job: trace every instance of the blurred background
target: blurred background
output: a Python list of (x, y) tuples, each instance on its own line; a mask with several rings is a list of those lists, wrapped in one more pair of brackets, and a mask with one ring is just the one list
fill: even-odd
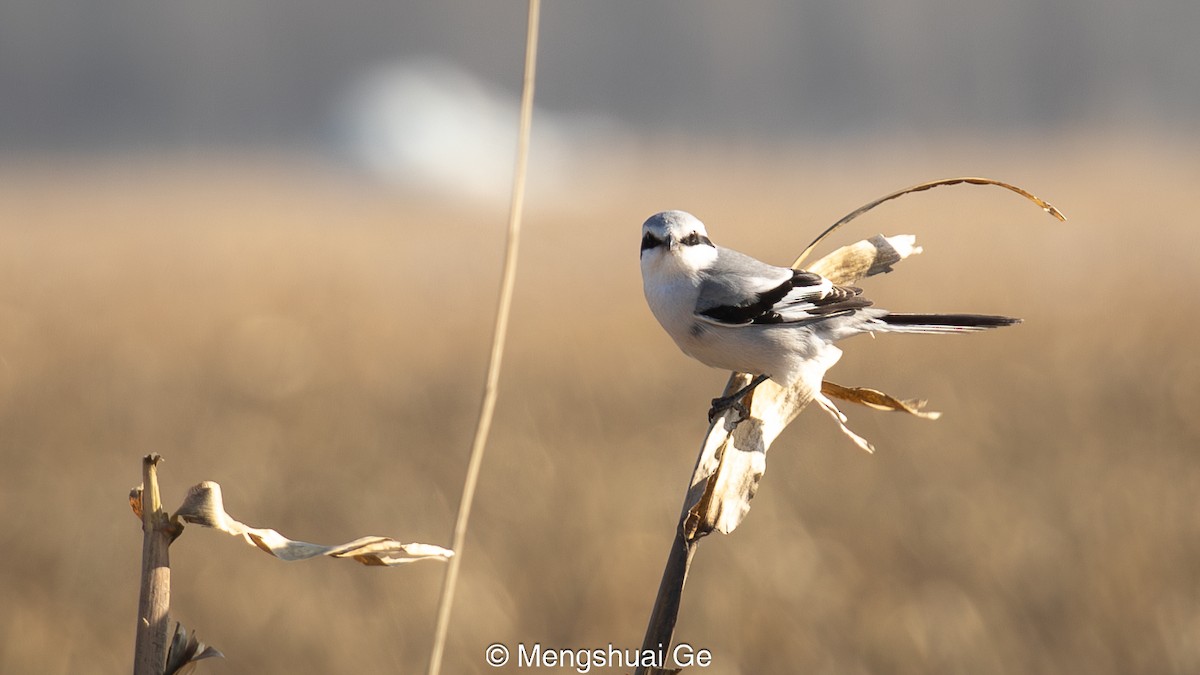
[[(902, 311), (966, 311), (1024, 316), (1023, 326), (969, 337), (890, 336), (850, 341), (830, 380), (929, 400), (938, 422), (847, 407), (851, 426), (880, 449), (862, 454), (821, 413), (807, 410), (775, 444), (752, 513), (734, 535), (704, 540), (692, 568), (676, 637), (714, 654), (712, 673), (1192, 673), (1200, 671), (1200, 359), (1194, 347), (1198, 263), (1192, 202), (1200, 176), (1200, 6), (1190, 0), (1013, 2), (622, 2), (548, 2), (544, 9), (526, 227), (506, 369), (468, 542), (444, 673), (489, 673), (482, 652), (493, 641), (570, 648), (639, 646), (712, 398), (727, 378), (682, 356), (644, 308), (636, 253), (641, 221), (667, 207), (695, 212), (719, 242), (785, 265), (823, 228), (865, 202), (910, 184), (957, 175), (983, 175), (1019, 184), (1065, 211), (1065, 225), (999, 188), (947, 187), (884, 205), (845, 228), (824, 250), (878, 233), (915, 233), (926, 252), (864, 285), (878, 305)], [(0, 673), (128, 672), (133, 652), (141, 535), (125, 501), (147, 452), (159, 452), (167, 506), (202, 479), (220, 481), (234, 517), (299, 539), (332, 544), (369, 534), (447, 545), (479, 402), (498, 286), (526, 22), (522, 3), (6, 0), (0, 10), (0, 509)], [(192, 528), (173, 546), (173, 616), (228, 655), (201, 672), (424, 672), (443, 565), (374, 570), (331, 559), (284, 565), (224, 535)]]

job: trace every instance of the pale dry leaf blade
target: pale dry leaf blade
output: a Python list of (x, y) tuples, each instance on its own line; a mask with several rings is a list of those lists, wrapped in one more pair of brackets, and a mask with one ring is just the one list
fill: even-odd
[(902, 412), (924, 419), (936, 420), (941, 417), (942, 412), (932, 411), (927, 411), (923, 409), (927, 402), (920, 399), (899, 399), (878, 390), (864, 387), (847, 387), (827, 381), (822, 382), (822, 393), (829, 397), (856, 403), (878, 410)]
[(265, 552), (285, 561), (296, 561), (322, 556), (353, 559), (368, 566), (394, 566), (426, 559), (448, 560), (454, 555), (453, 551), (435, 545), (413, 543), (405, 544), (390, 538), (375, 536), (361, 538), (345, 544), (330, 546), (292, 540), (272, 529), (251, 527), (235, 519), (225, 511), (221, 486), (214, 481), (204, 481), (190, 489), (183, 503), (173, 516), (189, 523), (218, 530), (241, 538)]
[(895, 264), (913, 255), (921, 253), (923, 249), (915, 244), (915, 235), (896, 235), (885, 238), (882, 234), (839, 248), (814, 263), (808, 270), (824, 276), (837, 285), (851, 285), (863, 278), (892, 271)]
[(340, 558), (351, 558), (368, 565), (392, 565), (427, 558), (441, 558), (446, 557), (447, 550), (435, 545), (416, 543), (401, 544), (390, 538), (374, 536), (369, 536), (332, 548), (325, 554), (331, 557)]
[(859, 447), (869, 453), (873, 454), (876, 451), (873, 445), (863, 437), (851, 430), (848, 425), (848, 418), (836, 406), (829, 398), (822, 394), (814, 397), (819, 407), (831, 417), (839, 427), (840, 431)]
[[(756, 492), (759, 480), (765, 471), (767, 440), (765, 436), (773, 432), (753, 415), (742, 420), (738, 411), (725, 411), (714, 420), (705, 439), (685, 505), (684, 534), (690, 541), (714, 531), (727, 533), (737, 526), (749, 510), (749, 503)], [(768, 400), (780, 387), (767, 380), (759, 386), (750, 404), (753, 409), (755, 399)], [(736, 391), (748, 383), (750, 376), (734, 373), (725, 394)]]

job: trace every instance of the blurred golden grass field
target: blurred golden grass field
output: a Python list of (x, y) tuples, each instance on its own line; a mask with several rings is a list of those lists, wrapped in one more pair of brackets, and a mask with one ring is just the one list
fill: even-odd
[[(902, 311), (973, 311), (1023, 316), (1020, 327), (969, 337), (890, 336), (850, 340), (830, 380), (928, 400), (946, 415), (936, 422), (848, 407), (852, 427), (879, 446), (873, 457), (856, 450), (819, 411), (806, 411), (775, 445), (753, 511), (738, 532), (702, 542), (685, 594), (677, 639), (714, 652), (713, 673), (1200, 673), (1200, 357), (1195, 348), (1200, 254), (1194, 228), (1199, 165), (1185, 143), (1082, 134), (1072, 137), (906, 145), (753, 148), (669, 142), (615, 156), (580, 157), (564, 186), (547, 190), (533, 177), (505, 372), (452, 622), (445, 673), (491, 673), (482, 652), (492, 642), (571, 648), (638, 647), (700, 440), (707, 403), (726, 378), (681, 356), (644, 307), (637, 263), (638, 225), (655, 210), (683, 207), (705, 220), (715, 240), (785, 265), (827, 224), (874, 197), (916, 182), (964, 173), (1018, 183), (1062, 209), (1071, 220), (1061, 225), (1016, 196), (996, 188), (941, 188), (882, 206), (843, 230), (833, 247), (878, 233), (915, 233), (926, 252), (863, 285), (878, 305)], [(125, 499), (146, 452), (161, 452), (165, 501), (173, 509), (191, 483), (218, 480), (234, 517), (303, 540), (334, 543), (369, 534), (447, 545), (478, 405), (499, 277), (505, 208), (388, 189), (297, 161), (236, 158), (10, 163), (0, 168), (0, 567), (0, 673), (127, 672), (132, 658), (141, 538)], [(200, 667), (210, 673), (424, 672), (443, 567), (436, 562), (382, 570), (329, 559), (284, 565), (222, 534), (190, 528), (174, 546), (172, 614), (228, 656)]]

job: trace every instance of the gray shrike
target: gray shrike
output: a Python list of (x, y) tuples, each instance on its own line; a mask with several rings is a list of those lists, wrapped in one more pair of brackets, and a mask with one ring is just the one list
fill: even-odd
[(823, 407), (836, 410), (820, 391), (824, 374), (842, 355), (833, 343), (856, 334), (881, 332), (946, 334), (978, 331), (1019, 323), (1021, 319), (973, 314), (899, 314), (872, 307), (859, 288), (838, 286), (816, 273), (770, 265), (742, 253), (712, 244), (701, 221), (684, 211), (666, 211), (653, 215), (643, 224), (640, 257), (645, 297), (654, 316), (685, 354), (709, 366), (754, 375), (753, 381), (739, 392), (713, 401), (710, 420), (723, 410), (742, 406), (738, 401), (768, 377), (784, 388), (803, 380)]

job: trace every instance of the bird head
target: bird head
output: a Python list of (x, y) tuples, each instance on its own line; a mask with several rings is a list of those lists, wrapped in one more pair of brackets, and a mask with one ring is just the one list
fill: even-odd
[(647, 219), (643, 225), (640, 257), (643, 273), (680, 268), (684, 271), (694, 272), (711, 264), (717, 255), (717, 249), (709, 238), (702, 222), (691, 214), (681, 211), (673, 210), (658, 213)]

